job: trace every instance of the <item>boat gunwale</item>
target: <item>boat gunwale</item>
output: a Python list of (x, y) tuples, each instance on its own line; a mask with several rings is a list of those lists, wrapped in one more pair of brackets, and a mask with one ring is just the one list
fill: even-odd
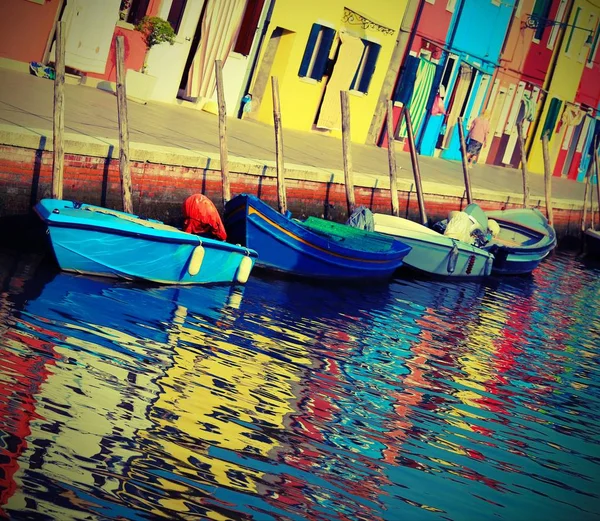
[[(352, 262), (365, 263), (392, 263), (401, 262), (410, 251), (410, 247), (395, 239), (391, 240), (389, 251), (377, 251), (361, 250), (345, 247), (332, 240), (328, 240), (323, 236), (303, 226), (301, 221), (296, 221), (281, 214), (255, 196), (247, 194), (240, 194), (226, 204), (229, 204), (239, 198), (239, 203), (225, 214), (230, 216), (241, 208), (246, 210), (246, 221), (251, 221), (250, 207), (258, 214), (262, 216), (261, 221), (267, 219), (278, 226), (293, 238), (293, 243), (299, 243), (298, 239), (294, 238), (294, 234), (300, 239), (306, 242), (309, 246), (320, 250), (326, 254), (334, 256), (340, 256)], [(284, 244), (284, 242), (264, 228), (266, 232)], [(268, 209), (262, 212), (261, 204)], [(361, 258), (356, 256), (357, 251), (362, 254)], [(259, 205), (251, 204), (255, 201), (259, 201)], [(273, 227), (267, 222), (268, 228)], [(252, 221), (253, 226), (258, 224)], [(286, 243), (291, 247), (291, 242)]]
[[(213, 239), (189, 234), (173, 227), (173, 233), (182, 234), (182, 235), (170, 237), (163, 235), (156, 235), (149, 232), (154, 228), (145, 228), (140, 224), (135, 224), (143, 229), (139, 231), (127, 230), (112, 227), (102, 223), (96, 223), (68, 222), (54, 220), (50, 218), (42, 216), (36, 205), (34, 210), (40, 219), (50, 228), (66, 228), (84, 230), (89, 230), (110, 235), (116, 235), (163, 243), (188, 245), (193, 246), (205, 245), (207, 244), (217, 249), (248, 255), (254, 257), (258, 257), (258, 255), (253, 249)], [(189, 235), (189, 237), (183, 236), (183, 234)], [(159, 221), (155, 222), (165, 224)]]

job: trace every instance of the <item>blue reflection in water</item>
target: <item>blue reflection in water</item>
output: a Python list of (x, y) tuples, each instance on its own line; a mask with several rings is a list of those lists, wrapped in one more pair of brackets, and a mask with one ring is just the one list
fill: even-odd
[(37, 257), (0, 253), (2, 360), (0, 371), (0, 507), (8, 516), (62, 519), (123, 519), (184, 518), (294, 520), (359, 519), (597, 519), (600, 515), (599, 375), (597, 350), (600, 345), (599, 270), (583, 266), (578, 259), (562, 253), (545, 262), (532, 277), (490, 280), (484, 284), (397, 280), (388, 285), (357, 289), (253, 277), (244, 288), (140, 286), (51, 272)]

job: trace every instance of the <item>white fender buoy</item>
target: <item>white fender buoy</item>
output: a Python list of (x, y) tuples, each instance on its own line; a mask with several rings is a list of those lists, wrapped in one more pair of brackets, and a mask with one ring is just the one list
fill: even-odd
[(200, 270), (203, 261), (204, 255), (204, 248), (201, 244), (195, 247), (190, 259), (188, 267), (188, 272), (190, 276), (194, 276), (198, 274)]
[(253, 264), (252, 259), (248, 256), (244, 256), (241, 261), (236, 274), (236, 279), (239, 284), (244, 284), (248, 281)]
[(455, 271), (459, 255), (459, 249), (456, 243), (454, 242), (452, 250), (450, 252), (447, 266), (447, 270), (449, 274), (451, 274)]
[(491, 255), (487, 258), (486, 262), (485, 271), (486, 272), (485, 275), (491, 275), (493, 267), (494, 256), (492, 255)]

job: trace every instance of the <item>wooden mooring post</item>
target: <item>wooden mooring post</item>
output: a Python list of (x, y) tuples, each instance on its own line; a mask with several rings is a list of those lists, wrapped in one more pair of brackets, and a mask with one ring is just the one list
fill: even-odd
[(342, 120), (342, 145), (345, 187), (347, 203), (348, 217), (351, 215), (355, 208), (355, 200), (353, 178), (353, 172), (351, 148), (350, 112), (348, 95), (348, 91), (340, 91), (341, 110)]
[(124, 59), (124, 40), (123, 36), (117, 36), (116, 41), (116, 86), (118, 117), (119, 133), (119, 167), (121, 182), (123, 211), (127, 213), (133, 213), (132, 196), (132, 185), (129, 158), (129, 135), (127, 105), (126, 92), (126, 75)]
[(529, 195), (530, 191), (529, 187), (528, 176), (527, 159), (526, 155), (525, 142), (523, 130), (523, 120), (517, 123), (518, 140), (520, 152), (521, 164), (522, 175), (523, 191), (523, 207), (528, 209), (529, 203)]
[(467, 157), (466, 144), (463, 126), (463, 118), (459, 117), (458, 120), (458, 129), (459, 133), (462, 164), (467, 203), (470, 204), (473, 202), (471, 187), (469, 167)]
[(386, 125), (388, 138), (388, 161), (389, 165), (390, 187), (391, 208), (393, 216), (399, 216), (399, 207), (397, 185), (397, 165), (395, 153), (395, 143), (393, 117), (393, 101), (388, 99), (387, 106), (387, 121)]
[(283, 138), (281, 120), (281, 114), (278, 83), (278, 79), (275, 75), (271, 77), (273, 105), (273, 113), (275, 134), (276, 156), (277, 185), (278, 203), (279, 212), (284, 215), (287, 211), (287, 206), (285, 184), (283, 146)]
[(600, 225), (600, 160), (598, 152), (598, 144), (599, 146), (598, 140), (595, 140), (594, 151), (593, 157), (591, 160), (595, 163), (596, 185), (598, 204), (598, 211), (599, 227)]
[(550, 164), (549, 147), (549, 142), (547, 134), (545, 132), (542, 136), (542, 148), (544, 164), (545, 195), (546, 212), (548, 221), (551, 226), (553, 223), (553, 219), (552, 196), (551, 192), (552, 184), (552, 173)]
[(51, 197), (55, 199), (63, 199), (63, 193), (64, 151), (64, 93), (65, 71), (65, 45), (64, 22), (58, 21), (56, 30), (55, 61), (54, 97), (53, 116), (53, 159), (52, 186)]
[[(583, 201), (583, 207), (581, 225), (581, 229), (582, 237), (587, 227), (587, 216), (588, 192), (590, 185), (594, 165), (594, 161), (590, 161), (585, 177), (585, 181)], [(591, 204), (592, 222), (593, 220), (593, 214), (594, 210), (593, 207), (593, 197), (591, 197)]]
[(222, 60), (215, 60), (215, 70), (218, 102), (219, 132), (220, 161), (221, 165), (223, 204), (227, 203), (231, 198), (228, 159), (228, 148), (226, 122), (226, 106), (224, 94), (222, 66)]
[(419, 165), (411, 120), (409, 111), (403, 106), (403, 114), (406, 122), (407, 134), (413, 172), (421, 222), (425, 226), (427, 226), (427, 216), (425, 210), (424, 199)]

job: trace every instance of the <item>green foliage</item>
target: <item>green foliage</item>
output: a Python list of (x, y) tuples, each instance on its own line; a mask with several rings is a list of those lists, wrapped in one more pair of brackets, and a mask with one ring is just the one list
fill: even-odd
[(152, 17), (144, 16), (140, 22), (135, 27), (135, 29), (143, 33), (146, 44), (149, 49), (155, 45), (167, 42), (171, 45), (173, 45), (175, 41), (176, 35), (172, 27), (169, 22), (159, 17)]

